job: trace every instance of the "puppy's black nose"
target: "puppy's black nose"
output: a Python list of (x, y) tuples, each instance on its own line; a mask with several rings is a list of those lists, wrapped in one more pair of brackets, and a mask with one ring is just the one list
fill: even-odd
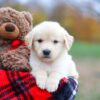
[(45, 56), (49, 56), (51, 51), (47, 49), (45, 49), (44, 51), (43, 49), (43, 53)]

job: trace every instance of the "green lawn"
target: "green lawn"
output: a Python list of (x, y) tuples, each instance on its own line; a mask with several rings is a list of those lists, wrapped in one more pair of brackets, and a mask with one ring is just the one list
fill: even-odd
[(96, 58), (84, 58), (86, 59), (82, 58), (78, 58), (80, 59), (74, 58), (75, 62), (76, 63), (80, 78), (79, 76), (79, 90), (77, 96), (75, 100), (100, 100), (100, 59)]
[(100, 58), (100, 44), (98, 43), (99, 44), (95, 43), (91, 43), (79, 42), (74, 42), (74, 43), (70, 51), (70, 52), (73, 56), (74, 57), (91, 57), (96, 58), (94, 57), (99, 58)]
[(99, 75), (100, 71), (100, 44), (93, 43), (79, 42), (75, 41), (70, 51), (70, 53), (73, 57), (75, 61), (76, 65), (77, 63), (77, 68), (80, 75), (79, 82), (79, 90), (75, 100), (100, 100), (100, 73)]

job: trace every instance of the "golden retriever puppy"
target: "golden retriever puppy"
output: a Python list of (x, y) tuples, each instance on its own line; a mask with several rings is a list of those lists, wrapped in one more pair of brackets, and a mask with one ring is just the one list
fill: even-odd
[(75, 64), (72, 59), (68, 52), (72, 45), (73, 41), (73, 37), (70, 35), (68, 33), (65, 29), (56, 22), (46, 21), (45, 21), (34, 27), (32, 31), (25, 37), (25, 39), (31, 51), (30, 60), (30, 64), (32, 67), (32, 72), (31, 72), (36, 79), (36, 82), (38, 86), (42, 89), (46, 89), (50, 92), (53, 92), (57, 90), (59, 83), (62, 78), (72, 76), (76, 78), (78, 78), (78, 73), (76, 69)]

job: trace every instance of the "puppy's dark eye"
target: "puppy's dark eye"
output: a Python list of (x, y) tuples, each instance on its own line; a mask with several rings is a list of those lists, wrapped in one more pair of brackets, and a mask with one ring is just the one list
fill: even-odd
[(42, 43), (44, 41), (41, 39), (36, 40), (39, 42), (37, 43)]
[(56, 44), (60, 41), (54, 40), (54, 42), (53, 40), (54, 44)]

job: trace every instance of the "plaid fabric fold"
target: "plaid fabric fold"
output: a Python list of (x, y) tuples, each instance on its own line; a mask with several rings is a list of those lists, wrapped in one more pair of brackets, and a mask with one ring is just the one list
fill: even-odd
[(70, 78), (69, 77), (68, 82), (64, 80), (62, 85), (60, 84), (62, 86), (58, 86), (60, 87), (56, 92), (51, 94), (52, 93), (47, 92), (46, 90), (42, 90), (36, 86), (35, 80), (33, 76), (28, 72), (10, 71), (12, 70), (0, 70), (0, 100), (74, 100), (74, 98), (76, 94), (77, 88), (78, 90), (78, 85), (76, 81), (72, 78)]
[(58, 92), (57, 90), (54, 94), (53, 92), (53, 100), (74, 100), (77, 92), (78, 90), (78, 82), (75, 78), (74, 80), (74, 77), (69, 77), (68, 80), (67, 84), (66, 81)]

